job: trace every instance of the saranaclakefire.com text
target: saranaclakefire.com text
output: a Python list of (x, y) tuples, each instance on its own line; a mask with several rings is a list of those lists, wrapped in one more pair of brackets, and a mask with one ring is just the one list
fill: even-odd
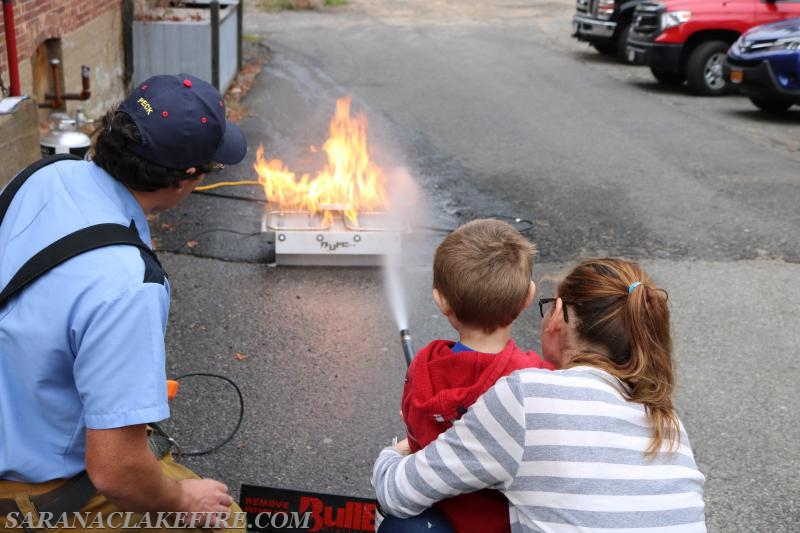
[(229, 528), (280, 529), (309, 529), (312, 513), (287, 512), (262, 512), (251, 516), (249, 521), (247, 512), (221, 513), (170, 513), (164, 512), (152, 513), (114, 512), (107, 514), (72, 512), (66, 512), (59, 515), (43, 512), (37, 514), (14, 512), (5, 515), (5, 527), (9, 529), (32, 530), (47, 528), (52, 529), (143, 529), (185, 529), (189, 527), (212, 528), (218, 519), (224, 521)]

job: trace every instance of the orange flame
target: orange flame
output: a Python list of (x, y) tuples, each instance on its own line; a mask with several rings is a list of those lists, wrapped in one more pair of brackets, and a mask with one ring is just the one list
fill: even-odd
[(387, 204), (384, 173), (370, 159), (367, 146), (367, 119), (361, 112), (354, 118), (350, 117), (350, 96), (337, 100), (336, 111), (329, 125), (329, 136), (322, 148), (327, 155), (327, 165), (312, 179), (308, 173), (298, 177), (280, 159), (264, 160), (264, 146), (258, 146), (254, 167), (264, 187), (268, 201), (279, 206), (281, 211), (300, 210), (323, 214), (325, 222), (329, 223), (334, 211), (343, 211), (348, 220), (357, 223), (357, 213), (385, 209)]

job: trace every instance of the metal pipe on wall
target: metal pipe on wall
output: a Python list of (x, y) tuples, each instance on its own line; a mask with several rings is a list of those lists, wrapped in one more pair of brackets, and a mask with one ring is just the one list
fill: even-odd
[(10, 96), (21, 96), (21, 92), (18, 57), (12, 0), (2, 0), (7, 52), (10, 83)]
[(63, 105), (59, 64), (60, 66), (60, 60), (54, 58), (49, 61), (51, 66), (54, 90), (52, 97), (52, 107), (55, 109), (60, 109)]
[(54, 57), (50, 62), (52, 73), (54, 92), (47, 92), (45, 95), (45, 100), (39, 104), (39, 108), (45, 108), (62, 109), (65, 104), (65, 100), (88, 100), (91, 96), (90, 83), (89, 78), (90, 68), (85, 65), (81, 67), (82, 89), (80, 93), (64, 93), (61, 86), (60, 60)]
[(237, 4), (237, 69), (237, 73), (242, 70), (243, 53), (242, 49), (243, 29), (243, 17), (244, 13), (243, 0), (239, 0)]
[(220, 91), (220, 29), (220, 4), (218, 0), (211, 0), (210, 5), (210, 12), (211, 18), (210, 22), (211, 38), (211, 84)]

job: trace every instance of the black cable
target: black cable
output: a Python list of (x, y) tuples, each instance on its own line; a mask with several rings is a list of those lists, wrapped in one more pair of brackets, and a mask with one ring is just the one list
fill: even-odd
[(534, 222), (530, 220), (518, 217), (505, 215), (488, 215), (487, 218), (493, 218), (511, 223), (520, 233), (525, 234), (529, 234), (533, 231), (534, 227)]
[[(527, 234), (533, 230), (534, 225), (533, 221), (514, 216), (502, 215), (487, 215), (486, 218), (494, 218), (512, 223), (520, 233)], [(191, 194), (196, 194), (235, 200), (266, 204), (270, 202), (265, 199), (259, 199), (206, 191), (200, 191), (194, 190)], [(417, 228), (444, 233), (450, 233), (455, 230), (452, 228), (443, 228), (439, 227), (422, 225)]]
[(220, 193), (215, 193), (207, 191), (200, 191), (194, 190), (192, 194), (202, 195), (221, 198), (228, 199), (251, 202), (265, 204), (269, 203), (268, 200), (239, 196), (235, 195), (231, 195)]
[[(226, 232), (235, 234), (247, 237), (251, 237), (261, 235), (263, 232), (258, 232), (248, 233), (230, 229), (226, 228), (214, 228), (207, 230), (205, 230), (197, 234), (198, 237), (209, 233), (216, 232)], [(195, 239), (189, 239), (184, 242), (180, 245), (174, 248), (170, 249), (160, 249), (154, 251), (161, 252), (176, 253), (182, 248), (187, 245)], [(189, 255), (197, 255), (195, 254), (186, 254)]]
[(234, 428), (226, 438), (216, 445), (205, 450), (182, 451), (181, 456), (199, 456), (208, 454), (217, 450), (232, 440), (242, 424), (244, 412), (244, 402), (242, 392), (235, 382), (228, 378), (219, 374), (200, 372), (191, 372), (172, 378), (176, 381), (189, 377), (199, 376), (202, 377), (209, 377), (221, 379), (229, 383), (235, 390), (238, 396), (239, 402), (239, 414), (238, 419)]
[(415, 228), (420, 229), (437, 232), (444, 233), (451, 233), (456, 230), (453, 228), (444, 228), (432, 226), (424, 225), (420, 225), (418, 226), (414, 226)]
[[(534, 225), (533, 221), (514, 216), (500, 215), (488, 215), (478, 218), (493, 218), (511, 223), (520, 233), (529, 234), (533, 229)], [(446, 228), (424, 225), (414, 226), (414, 227), (420, 229), (437, 232), (446, 233), (452, 233), (456, 228)]]

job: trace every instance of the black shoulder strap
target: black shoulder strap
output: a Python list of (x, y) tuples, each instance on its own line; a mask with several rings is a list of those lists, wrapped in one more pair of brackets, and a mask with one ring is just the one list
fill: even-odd
[(16, 193), (30, 176), (45, 166), (60, 160), (81, 160), (77, 156), (70, 154), (54, 154), (41, 159), (31, 164), (19, 172), (6, 187), (0, 195), (0, 225)]
[[(87, 251), (111, 245), (124, 244), (135, 246), (149, 255), (160, 265), (156, 254), (142, 241), (134, 224), (129, 227), (120, 224), (104, 223), (81, 229), (65, 236), (46, 247), (32, 257), (20, 268), (0, 294), (0, 308), (16, 294), (37, 278), (53, 268), (70, 259)], [(67, 154), (58, 154), (40, 160), (19, 172), (0, 196), (0, 225), (4, 217), (13, 197), (29, 176), (46, 165), (64, 159), (81, 159)]]
[(71, 258), (94, 249), (111, 245), (124, 244), (135, 246), (150, 255), (160, 265), (154, 252), (142, 242), (135, 227), (129, 228), (119, 224), (106, 223), (88, 227), (69, 234), (48, 246), (36, 254), (24, 264), (0, 293), (0, 308), (9, 299), (41, 275)]

